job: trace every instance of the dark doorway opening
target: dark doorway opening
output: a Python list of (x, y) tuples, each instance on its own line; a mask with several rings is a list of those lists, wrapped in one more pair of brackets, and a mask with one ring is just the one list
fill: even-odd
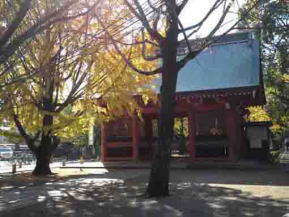
[(201, 112), (197, 114), (196, 119), (196, 158), (227, 158), (229, 155), (229, 141), (226, 133), (225, 114), (224, 110), (210, 110), (212, 111)]

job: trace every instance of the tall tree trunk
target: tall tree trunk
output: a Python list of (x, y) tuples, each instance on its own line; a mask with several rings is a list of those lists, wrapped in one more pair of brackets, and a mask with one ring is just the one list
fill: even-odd
[(51, 170), (50, 169), (50, 163), (51, 157), (54, 151), (59, 143), (59, 140), (55, 138), (57, 137), (51, 136), (42, 136), (41, 142), (39, 147), (34, 151), (34, 153), (36, 157), (36, 166), (33, 172), (33, 175), (48, 175), (52, 174)]
[[(36, 157), (36, 166), (33, 172), (33, 175), (48, 175), (52, 174), (51, 170), (50, 169), (50, 160), (53, 153), (60, 141), (57, 137), (52, 135), (50, 127), (52, 127), (53, 123), (53, 116), (51, 115), (45, 115), (43, 119), (43, 127), (40, 145), (35, 149), (34, 153)], [(51, 104), (49, 102), (45, 101), (47, 103), (45, 104), (48, 109), (50, 109)]]
[(36, 150), (35, 152), (36, 160), (36, 166), (33, 172), (34, 175), (48, 175), (52, 173), (49, 166), (50, 162), (50, 159), (52, 154), (49, 148), (51, 142), (49, 137), (45, 136), (46, 137), (42, 137), (40, 145)]
[(174, 97), (176, 89), (177, 76), (178, 72), (176, 59), (177, 45), (177, 25), (172, 25), (171, 29), (168, 30), (167, 34), (167, 38), (164, 43), (161, 47), (161, 51), (163, 56), (163, 60), (162, 83), (160, 94), (161, 98), (161, 104), (159, 122), (158, 131), (159, 129), (159, 137), (158, 144), (155, 151), (151, 169), (150, 177), (147, 192), (147, 197), (163, 197), (169, 195), (169, 182), (170, 160), (171, 146), (173, 135), (174, 116), (173, 115), (175, 102)]
[(48, 175), (52, 174), (51, 170), (50, 169), (50, 163), (51, 155), (48, 155), (47, 152), (43, 151), (43, 149), (40, 149), (36, 155), (37, 162), (36, 160), (36, 166), (33, 171), (33, 175)]
[(147, 194), (148, 197), (160, 197), (169, 195), (169, 187), (168, 189), (169, 181), (170, 159), (170, 149), (172, 141), (173, 133), (173, 127), (174, 119), (173, 115), (174, 105), (174, 91), (172, 91), (173, 81), (170, 81), (171, 88), (163, 88), (161, 96), (161, 105), (159, 121), (159, 137), (158, 144), (155, 151), (154, 158), (152, 164)]

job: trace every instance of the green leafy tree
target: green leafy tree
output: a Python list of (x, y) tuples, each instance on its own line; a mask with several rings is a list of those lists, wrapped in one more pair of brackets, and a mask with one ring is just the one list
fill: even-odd
[[(260, 2), (259, 9), (252, 10), (247, 18), (242, 23), (239, 27), (242, 29), (252, 29), (256, 30), (257, 36), (261, 42), (262, 63), (264, 68), (264, 75), (266, 88), (266, 92), (268, 104), (266, 109), (274, 123), (273, 128), (275, 132), (281, 133), (289, 129), (289, 53), (289, 5), (287, 1), (283, 0), (271, 1), (273, 0), (264, 0)], [(240, 11), (241, 15), (254, 1), (249, 1), (244, 9)]]

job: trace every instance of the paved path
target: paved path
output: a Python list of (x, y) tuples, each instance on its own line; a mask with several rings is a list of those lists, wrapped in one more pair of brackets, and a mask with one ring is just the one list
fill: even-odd
[(77, 175), (66, 179), (43, 181), (30, 186), (25, 183), (15, 183), (11, 186), (5, 186), (0, 193), (0, 216), (19, 217), (23, 216), (28, 217), (50, 217), (54, 216), (69, 217), (99, 216), (104, 217), (128, 217), (132, 216), (141, 217), (157, 216), (174, 217), (232, 217), (248, 216), (273, 217), (282, 217), (289, 212), (289, 174), (278, 170), (231, 170), (214, 169), (192, 170), (175, 170), (171, 171), (171, 197), (159, 199), (146, 199), (142, 196), (145, 191), (146, 181), (148, 180), (149, 170), (123, 170), (91, 169), (87, 170), (83, 169), (83, 173), (90, 173), (82, 176), (76, 174), (79, 169), (69, 169), (63, 170), (57, 169)]
[[(0, 164), (0, 174), (3, 174), (12, 173), (12, 164), (9, 162), (2, 161)], [(31, 171), (33, 170), (35, 166), (35, 162), (30, 163), (32, 164), (22, 164), (22, 166), (20, 169), (19, 164), (16, 164), (16, 172), (18, 173), (20, 172)], [(60, 162), (53, 162), (55, 163), (51, 163), (50, 166), (52, 168), (58, 168), (63, 164)]]
[[(206, 169), (215, 168), (238, 169), (276, 169), (276, 166), (264, 161), (250, 160), (241, 160), (237, 162), (215, 161), (203, 161), (195, 162), (191, 163), (184, 159), (182, 160), (171, 160), (171, 169), (201, 169), (208, 168)], [(150, 169), (151, 163), (147, 161), (122, 161), (118, 162), (116, 161), (108, 162), (102, 163), (104, 162), (94, 162), (96, 161), (80, 163), (78, 160), (73, 162), (67, 162), (65, 166), (61, 166), (62, 169), (69, 168), (96, 168), (103, 169), (101, 168), (112, 169)]]
[[(185, 160), (172, 160), (171, 165), (171, 169), (189, 169), (187, 168), (195, 169), (212, 168), (243, 169), (275, 169), (276, 166), (270, 164), (263, 161), (245, 160), (241, 160), (237, 162), (225, 162), (219, 161), (213, 162), (207, 161), (209, 162), (199, 162), (189, 163)], [(105, 163), (96, 161), (92, 161), (81, 163), (78, 161), (67, 161), (65, 166), (63, 166), (62, 162), (55, 162), (50, 164), (51, 168), (60, 168), (58, 167), (65, 168), (96, 168), (100, 169), (104, 168), (111, 169), (150, 169), (152, 163), (148, 162), (140, 161), (135, 162), (133, 161), (111, 162), (107, 162)], [(7, 161), (0, 161), (0, 174), (7, 173), (12, 173), (12, 163)], [(30, 164), (22, 164), (22, 167), (20, 168), (18, 163), (16, 166), (16, 171), (19, 172), (28, 171), (32, 171), (35, 166), (35, 161)], [(289, 159), (289, 152), (288, 154), (288, 161)]]

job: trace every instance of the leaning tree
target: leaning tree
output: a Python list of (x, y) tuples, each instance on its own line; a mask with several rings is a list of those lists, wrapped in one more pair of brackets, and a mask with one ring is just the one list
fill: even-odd
[[(144, 1), (134, 0), (119, 0), (110, 2), (112, 6), (107, 3), (95, 15), (103, 29), (107, 40), (110, 44), (109, 49), (115, 49), (130, 68), (141, 74), (148, 75), (161, 74), (160, 103), (159, 130), (159, 137), (157, 146), (154, 154), (147, 192), (147, 197), (154, 197), (165, 196), (169, 194), (169, 190), (168, 186), (169, 180), (170, 148), (172, 141), (174, 117), (173, 119), (174, 103), (174, 98), (178, 73), (187, 62), (193, 59), (206, 47), (215, 40), (214, 36), (224, 23), (226, 16), (230, 11), (235, 1), (233, 0), (214, 0), (211, 6), (200, 20), (196, 20), (193, 13), (191, 18), (193, 24), (188, 26), (184, 26), (180, 17), (182, 12), (188, 4), (190, 0), (148, 0)], [(142, 47), (142, 56), (145, 61), (157, 61), (158, 67), (148, 71), (135, 64), (134, 59), (126, 55), (122, 52), (122, 48), (127, 46), (131, 47), (138, 46)], [(199, 40), (195, 40), (193, 50), (190, 39), (195, 38), (199, 31), (206, 23), (216, 10), (220, 10), (221, 14), (217, 19), (214, 26), (205, 37)], [(100, 15), (107, 14), (112, 11), (119, 20), (112, 25), (105, 20), (101, 19)], [(181, 44), (186, 46), (188, 52), (180, 58), (178, 56), (178, 48)], [(235, 27), (241, 19), (233, 22), (222, 34), (226, 34)], [(127, 24), (127, 28), (122, 31), (118, 30), (118, 22)], [(148, 47), (153, 48), (154, 52), (147, 52)], [(117, 8), (111, 11), (111, 7)], [(256, 5), (254, 4), (248, 11)], [(243, 16), (247, 15), (244, 12)]]

